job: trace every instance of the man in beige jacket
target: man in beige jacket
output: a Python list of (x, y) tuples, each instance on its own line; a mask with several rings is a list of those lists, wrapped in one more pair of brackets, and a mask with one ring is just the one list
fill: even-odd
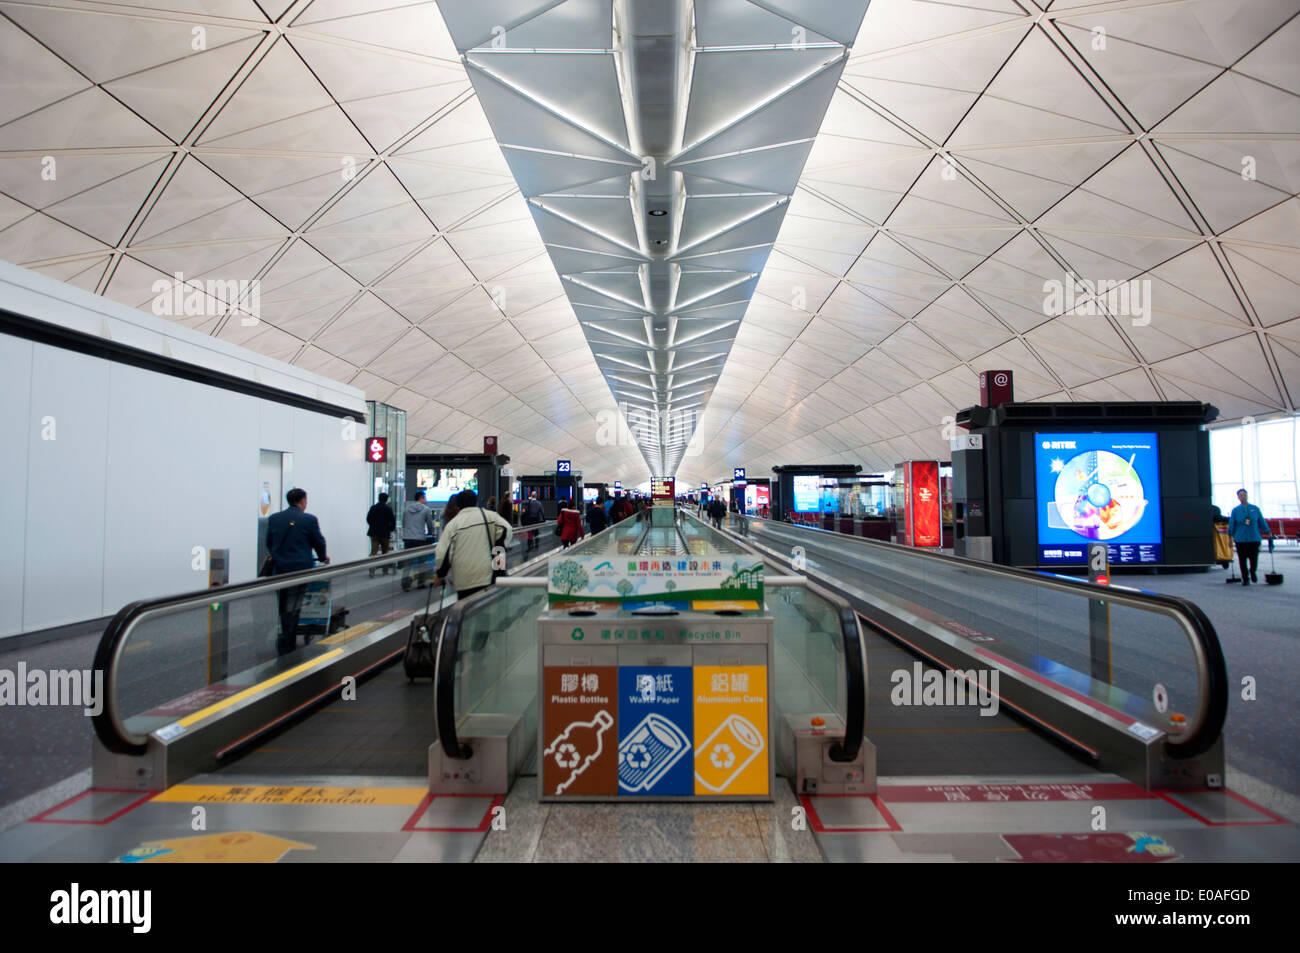
[[(459, 513), (444, 526), (435, 551), (435, 564), (442, 573), (444, 562), (448, 560), (458, 598), (462, 600), (490, 586), (493, 580), (493, 553), (499, 546), (504, 560), (504, 548), (509, 545), (512, 533), (512, 526), (496, 513), (478, 507), (476, 493), (466, 489), (456, 498), (461, 507)], [(441, 575), (434, 580), (439, 586), (445, 583)]]

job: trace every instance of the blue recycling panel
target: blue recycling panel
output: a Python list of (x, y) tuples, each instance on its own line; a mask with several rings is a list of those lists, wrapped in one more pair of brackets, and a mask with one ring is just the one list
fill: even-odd
[(691, 667), (647, 666), (624, 666), (619, 669), (619, 724), (620, 732), (618, 767), (620, 795), (694, 795), (693, 740), (692, 671)]

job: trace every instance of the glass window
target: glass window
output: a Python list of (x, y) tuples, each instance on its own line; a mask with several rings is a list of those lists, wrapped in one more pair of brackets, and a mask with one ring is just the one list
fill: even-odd
[(1261, 481), (1295, 481), (1295, 421), (1291, 419), (1263, 423), (1257, 426), (1257, 442), (1259, 458), (1258, 474)]
[(1236, 482), (1239, 486), (1243, 480), (1242, 467), (1242, 432), (1240, 426), (1210, 430), (1210, 450), (1212, 479), (1217, 483)]

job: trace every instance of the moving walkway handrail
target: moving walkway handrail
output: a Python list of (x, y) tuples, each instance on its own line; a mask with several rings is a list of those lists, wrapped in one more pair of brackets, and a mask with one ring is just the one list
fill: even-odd
[[(466, 760), (472, 756), (472, 747), (459, 741), (455, 705), (456, 666), (463, 616), (469, 608), (478, 609), (504, 597), (514, 586), (492, 586), (462, 602), (458, 601), (445, 611), (443, 624), (439, 630), (435, 656), (435, 723), (439, 741), (445, 754), (453, 760)], [(611, 524), (598, 533), (590, 534), (574, 548), (638, 517), (633, 515), (618, 523)], [(532, 566), (540, 558), (549, 557), (549, 553), (535, 558), (524, 566)]]
[[(830, 747), (829, 756), (835, 762), (851, 762), (856, 758), (865, 735), (865, 721), (867, 705), (866, 688), (865, 648), (860, 629), (859, 616), (845, 598), (805, 578), (804, 586), (815, 595), (834, 606), (839, 620), (844, 647), (846, 668), (846, 707), (845, 734), (843, 741)], [(698, 523), (711, 533), (730, 540), (763, 559), (765, 564), (780, 565), (773, 557), (760, 551), (747, 540), (732, 533), (717, 530), (698, 517), (685, 513), (685, 517)], [(875, 623), (865, 621), (876, 631)]]
[[(115, 614), (102, 634), (94, 656), (93, 670), (103, 672), (105, 702), (100, 712), (92, 717), (92, 725), (99, 739), (110, 752), (142, 756), (147, 750), (147, 736), (133, 734), (126, 727), (119, 708), (116, 683), (121, 658), (133, 630), (141, 623), (160, 616), (202, 607), (214, 603), (312, 582), (325, 581), (363, 569), (373, 569), (433, 555), (434, 545), (429, 546), (288, 573), (163, 597), (134, 601), (126, 605)], [(552, 522), (511, 528), (516, 537), (521, 530), (535, 531), (556, 525)]]
[[(457, 602), (446, 611), (437, 646), (435, 677), (435, 717), (439, 741), (445, 754), (453, 760), (466, 760), (472, 756), (472, 748), (458, 739), (455, 705), (455, 673), (463, 615), (472, 608), (478, 610), (503, 597), (513, 586), (495, 586), (462, 602)], [(865, 735), (866, 691), (865, 654), (858, 615), (843, 597), (801, 577), (801, 585), (835, 607), (842, 632), (846, 662), (847, 691), (846, 696), (847, 713), (844, 740), (830, 747), (829, 756), (835, 762), (851, 762), (856, 758)], [(773, 562), (769, 557), (763, 557), (765, 562)]]
[[(906, 557), (936, 560), (948, 565), (956, 564), (982, 573), (1016, 579), (1040, 587), (1075, 595), (1083, 595), (1173, 618), (1188, 638), (1195, 662), (1198, 682), (1202, 689), (1198, 694), (1196, 715), (1193, 731), (1178, 735), (1167, 735), (1165, 741), (1169, 755), (1175, 758), (1190, 758), (1205, 752), (1217, 741), (1226, 719), (1228, 699), (1228, 680), (1224, 658), (1214, 625), (1196, 604), (1180, 597), (1093, 583), (1085, 579), (1074, 580), (1063, 576), (984, 562), (966, 557), (933, 552), (878, 540), (856, 537), (827, 530), (755, 517), (731, 514), (742, 520), (767, 524), (785, 530), (825, 534), (827, 538), (869, 548), (889, 548), (894, 554), (905, 553)], [(747, 533), (738, 538), (749, 540)]]

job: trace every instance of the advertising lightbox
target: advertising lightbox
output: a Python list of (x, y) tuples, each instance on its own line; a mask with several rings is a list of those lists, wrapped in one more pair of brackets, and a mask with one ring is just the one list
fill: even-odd
[(911, 461), (908, 465), (908, 544), (919, 547), (939, 547), (942, 542), (938, 465), (937, 461)]
[(417, 469), (417, 487), (426, 491), (428, 503), (445, 503), (464, 489), (478, 490), (478, 471), (475, 467), (463, 469)]
[(1162, 562), (1162, 544), (1157, 433), (1149, 432), (1129, 433), (1036, 433), (1034, 438), (1038, 556), (1041, 565), (1083, 564), (1088, 542), (1107, 542), (1110, 564), (1154, 564)]
[(816, 475), (795, 475), (793, 479), (793, 510), (797, 512), (820, 512), (821, 493), (820, 477)]

